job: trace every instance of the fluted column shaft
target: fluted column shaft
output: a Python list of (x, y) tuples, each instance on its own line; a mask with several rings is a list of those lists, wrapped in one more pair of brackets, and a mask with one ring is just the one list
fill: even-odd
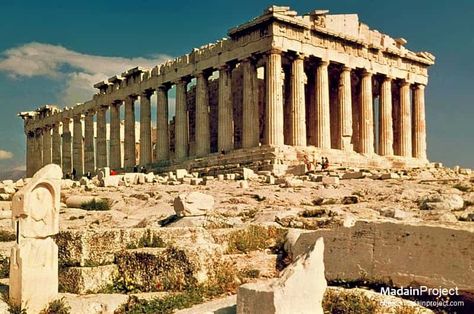
[(196, 143), (196, 153), (197, 157), (202, 157), (208, 155), (210, 152), (210, 136), (209, 113), (209, 99), (208, 78), (208, 74), (202, 72), (197, 75), (196, 90), (196, 131), (195, 135)]
[(151, 100), (150, 102), (151, 93), (148, 91), (141, 95), (140, 100), (140, 165), (144, 166), (150, 164), (152, 161), (152, 151), (151, 128)]
[(97, 128), (96, 152), (96, 160), (97, 168), (102, 168), (107, 166), (107, 144), (106, 113), (107, 107), (100, 107), (97, 112), (96, 120)]
[(43, 130), (43, 137), (42, 135), (43, 141), (43, 146), (42, 144), (43, 152), (43, 166), (50, 164), (51, 164), (52, 160), (52, 144), (51, 129), (49, 126), (45, 126)]
[(81, 177), (84, 172), (84, 151), (83, 144), (82, 119), (82, 115), (80, 114), (73, 117), (73, 167), (76, 171), (76, 176)]
[(413, 157), (421, 159), (427, 159), (426, 146), (426, 132), (425, 109), (425, 85), (417, 84), (414, 89), (413, 102)]
[(359, 152), (363, 154), (374, 154), (374, 135), (373, 106), (372, 83), (372, 73), (368, 72), (364, 72), (362, 75), (361, 88), (361, 99), (360, 103), (361, 107), (360, 114), (360, 131)]
[(289, 144), (295, 146), (306, 146), (306, 119), (305, 96), (305, 84), (304, 61), (303, 56), (299, 55), (292, 62), (291, 66), (290, 99), (290, 132)]
[(338, 109), (338, 113), (339, 117), (338, 121), (339, 125), (339, 138), (337, 142), (337, 148), (341, 149), (345, 151), (353, 151), (352, 138), (353, 133), (352, 116), (352, 102), (351, 79), (351, 68), (347, 67), (343, 67), (339, 80), (338, 95), (339, 104)]
[(61, 143), (60, 126), (58, 121), (53, 127), (52, 140), (52, 163), (56, 164), (60, 166), (61, 166)]
[(89, 111), (85, 113), (84, 132), (84, 171), (85, 173), (89, 172), (94, 173), (95, 169), (94, 154), (94, 112)]
[(187, 111), (186, 94), (187, 92), (186, 87), (188, 82), (184, 80), (179, 80), (176, 84), (176, 103), (175, 126), (175, 159), (185, 159), (188, 155), (188, 126)]
[(36, 129), (35, 132), (35, 146), (38, 153), (38, 157), (36, 161), (35, 170), (35, 172), (39, 170), (43, 165), (43, 130), (41, 129)]
[(168, 88), (164, 86), (160, 86), (157, 90), (157, 130), (156, 157), (157, 161), (163, 161), (169, 159), (169, 139), (168, 116)]
[(26, 133), (26, 143), (27, 147), (26, 152), (26, 175), (28, 178), (32, 177), (35, 173), (36, 169), (36, 165), (38, 157), (37, 151), (35, 149), (35, 136), (34, 132), (31, 132), (31, 131)]
[(268, 54), (265, 67), (266, 100), (265, 122), (265, 144), (272, 145), (284, 145), (284, 131), (283, 96), (283, 92), (282, 88), (283, 84), (282, 75), (281, 52), (277, 51), (273, 51)]
[(410, 83), (405, 81), (401, 83), (400, 92), (400, 137), (399, 141), (400, 145), (400, 155), (406, 157), (412, 157), (412, 146), (411, 123), (411, 118), (410, 87)]
[(329, 88), (328, 73), (328, 68), (329, 62), (323, 61), (318, 65), (315, 77), (315, 87), (316, 89), (314, 105), (315, 103), (315, 112), (316, 118), (314, 132), (315, 143), (316, 147), (327, 149), (331, 148), (330, 112)]
[(393, 147), (393, 134), (392, 111), (392, 81), (390, 77), (386, 77), (382, 83), (380, 93), (380, 99), (379, 122), (379, 136), (378, 151), (379, 155), (386, 156), (390, 156), (394, 154)]
[(242, 138), (242, 147), (245, 148), (257, 147), (259, 144), (259, 118), (258, 95), (258, 81), (256, 68), (250, 59), (242, 61), (243, 73), (243, 104), (242, 113), (243, 117)]
[(231, 151), (234, 147), (234, 125), (233, 118), (232, 95), (232, 88), (231, 84), (232, 70), (229, 66), (224, 66), (219, 71), (219, 80), (218, 103), (218, 151)]
[(129, 169), (133, 168), (136, 164), (136, 158), (135, 123), (135, 106), (134, 104), (135, 98), (131, 96), (125, 98), (125, 103), (124, 101), (125, 109), (125, 127), (124, 131), (125, 133), (124, 138), (124, 168)]
[(122, 168), (122, 162), (121, 141), (120, 118), (120, 110), (121, 102), (117, 102), (110, 106), (110, 146), (109, 150), (110, 168), (116, 170)]
[(71, 173), (72, 163), (72, 148), (71, 144), (72, 138), (70, 130), (70, 119), (66, 119), (62, 121), (63, 128), (62, 126), (62, 130), (63, 132), (62, 135), (62, 169), (64, 174), (69, 174)]

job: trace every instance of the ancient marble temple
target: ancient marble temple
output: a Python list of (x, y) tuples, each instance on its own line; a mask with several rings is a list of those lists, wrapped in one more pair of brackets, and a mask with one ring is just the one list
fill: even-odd
[[(68, 174), (74, 167), (78, 174), (108, 166), (114, 169), (129, 169), (136, 165), (145, 165), (149, 168), (178, 165), (209, 167), (230, 162), (255, 162), (259, 165), (293, 163), (303, 159), (316, 160), (325, 155), (333, 162), (379, 167), (416, 166), (426, 164), (425, 88), (428, 81), (428, 67), (434, 63), (435, 57), (427, 52), (413, 52), (404, 47), (408, 42), (402, 38), (394, 39), (360, 22), (356, 14), (331, 14), (327, 11), (314, 11), (301, 16), (287, 7), (271, 6), (255, 19), (229, 30), (227, 38), (200, 48), (150, 69), (136, 67), (93, 86), (99, 90), (91, 100), (69, 107), (44, 106), (34, 111), (21, 113), (27, 140), (27, 175), (31, 175), (45, 164), (56, 163)], [(151, 96), (156, 94), (157, 111), (156, 118), (151, 115)], [(175, 104), (169, 103), (169, 93), (172, 87), (175, 91)], [(140, 122), (139, 133), (135, 129), (136, 121)], [(137, 106), (140, 114), (135, 116)]]

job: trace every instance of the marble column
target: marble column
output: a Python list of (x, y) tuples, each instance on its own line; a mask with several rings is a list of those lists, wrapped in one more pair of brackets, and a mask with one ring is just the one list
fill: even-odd
[(339, 137), (337, 143), (337, 148), (346, 151), (353, 151), (352, 138), (353, 133), (352, 118), (352, 101), (351, 78), (351, 68), (344, 66), (340, 75), (339, 81), (338, 92), (338, 110), (339, 120), (338, 118)]
[(233, 150), (234, 146), (234, 125), (233, 116), (232, 93), (231, 79), (232, 75), (232, 69), (228, 64), (219, 69), (219, 79), (218, 102), (218, 152)]
[(259, 147), (259, 115), (258, 92), (258, 84), (257, 71), (255, 65), (251, 59), (244, 59), (241, 64), (243, 69), (243, 80), (242, 84), (243, 94), (243, 104), (242, 113), (243, 117), (242, 138), (242, 147), (244, 148)]
[(52, 142), (52, 163), (56, 164), (60, 166), (61, 166), (61, 144), (60, 125), (58, 121), (53, 127)]
[(209, 113), (209, 98), (208, 75), (207, 73), (199, 72), (196, 77), (196, 106), (195, 113), (196, 117), (195, 128), (196, 154), (197, 157), (204, 157), (210, 153), (210, 136)]
[(265, 125), (265, 144), (270, 145), (284, 145), (284, 132), (283, 128), (284, 126), (283, 103), (283, 79), (282, 74), (281, 51), (271, 51), (267, 56), (265, 67), (265, 90), (266, 96)]
[(161, 161), (169, 160), (169, 141), (168, 112), (168, 86), (161, 86), (157, 88), (157, 125), (156, 148), (156, 159), (158, 162)]
[(187, 90), (187, 85), (189, 81), (182, 79), (176, 82), (176, 102), (175, 125), (175, 159), (180, 160), (185, 159), (188, 155), (188, 129), (187, 106), (186, 98)]
[(62, 169), (64, 174), (70, 174), (72, 169), (72, 148), (71, 144), (72, 138), (70, 128), (70, 120), (69, 118), (65, 118), (62, 122)]
[(140, 161), (140, 165), (144, 166), (152, 163), (152, 151), (151, 128), (151, 103), (150, 99), (152, 94), (151, 91), (145, 91), (140, 97)]
[(43, 152), (43, 161), (42, 165), (44, 166), (52, 163), (52, 141), (51, 130), (50, 126), (45, 126), (43, 129), (43, 137), (42, 135), (43, 141), (43, 146), (42, 144)]
[(129, 96), (125, 98), (124, 104), (125, 108), (124, 143), (124, 168), (129, 170), (133, 168), (136, 164), (136, 152), (135, 129), (135, 106), (134, 104), (135, 100), (135, 96)]
[(100, 106), (97, 111), (96, 122), (97, 126), (96, 155), (96, 162), (97, 168), (102, 168), (108, 166), (107, 159), (107, 128), (106, 115), (107, 107)]
[(123, 102), (116, 102), (110, 106), (110, 139), (109, 156), (109, 160), (110, 168), (114, 170), (122, 169), (122, 161), (121, 138), (120, 108)]
[(372, 73), (365, 71), (362, 75), (361, 85), (360, 116), (360, 131), (359, 152), (363, 154), (374, 154), (374, 132), (373, 109), (372, 80)]
[(400, 91), (400, 136), (399, 140), (400, 146), (400, 155), (406, 157), (411, 157), (412, 155), (411, 115), (410, 88), (410, 83), (406, 81), (401, 82)]
[(389, 77), (385, 77), (381, 85), (380, 96), (379, 123), (379, 133), (378, 142), (379, 140), (378, 149), (379, 149), (378, 154), (384, 156), (390, 156), (394, 154), (393, 145), (393, 135), (392, 112), (392, 79)]
[(87, 111), (85, 115), (84, 130), (84, 171), (85, 173), (89, 172), (93, 173), (95, 172), (94, 149), (94, 116), (95, 112), (91, 111)]
[(290, 101), (290, 123), (289, 142), (288, 140), (289, 145), (298, 146), (306, 146), (306, 119), (305, 96), (305, 85), (306, 77), (304, 71), (304, 59), (302, 55), (297, 55), (291, 64)]
[(26, 152), (26, 175), (29, 179), (30, 178), (35, 174), (36, 160), (38, 159), (38, 155), (36, 150), (35, 149), (35, 136), (34, 132), (30, 131), (26, 132), (26, 139), (27, 137), (26, 143), (27, 147)]
[(315, 77), (315, 87), (316, 89), (314, 105), (315, 103), (315, 111), (316, 119), (315, 128), (313, 129), (316, 147), (327, 149), (331, 149), (330, 111), (329, 89), (328, 70), (329, 61), (321, 61), (318, 65)]
[(43, 129), (39, 128), (35, 130), (35, 149), (37, 152), (37, 156), (35, 166), (35, 172), (39, 170), (39, 169), (43, 167)]
[(425, 109), (425, 85), (421, 84), (417, 84), (414, 89), (413, 100), (413, 132), (412, 130), (413, 138), (412, 140), (413, 144), (413, 157), (421, 159), (427, 159), (426, 147), (426, 132)]
[(81, 177), (84, 172), (84, 150), (83, 143), (82, 120), (82, 114), (78, 114), (73, 117), (73, 167), (76, 171), (76, 179)]

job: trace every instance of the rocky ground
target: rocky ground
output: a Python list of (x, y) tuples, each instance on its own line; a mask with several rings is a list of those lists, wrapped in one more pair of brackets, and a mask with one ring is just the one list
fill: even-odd
[[(179, 301), (178, 308), (234, 294), (239, 284), (278, 276), (279, 271), (291, 262), (291, 255), (284, 246), (286, 232), (290, 229), (307, 230), (333, 229), (343, 226), (349, 227), (359, 220), (374, 222), (392, 221), (397, 223), (442, 225), (448, 227), (473, 231), (474, 211), (474, 177), (469, 169), (433, 167), (400, 171), (337, 168), (308, 173), (303, 165), (285, 172), (256, 172), (243, 168), (238, 173), (207, 177), (184, 171), (157, 175), (129, 174), (110, 179), (104, 176), (78, 181), (62, 180), (60, 223), (61, 233), (59, 237), (61, 272), (68, 274), (79, 273), (81, 284), (75, 282), (63, 283), (64, 297), (74, 313), (112, 313), (122, 306), (122, 311), (133, 313), (133, 309), (152, 305), (147, 300), (170, 300), (170, 295), (188, 293), (190, 286), (205, 284), (221, 288), (220, 291), (200, 293), (197, 301)], [(101, 235), (105, 229), (123, 233), (109, 241), (114, 248), (107, 251), (112, 256), (108, 262), (91, 257), (85, 263), (83, 258), (76, 262), (61, 255), (61, 242), (73, 252), (74, 241), (61, 239), (61, 234), (72, 238), (87, 235)], [(7, 277), (7, 259), (14, 237), (11, 221), (11, 197), (24, 183), (23, 179), (16, 182), (6, 180), (0, 184), (0, 267), (0, 278)], [(147, 269), (133, 268), (132, 263), (142, 264), (144, 253), (152, 265), (159, 264), (168, 267), (163, 256), (178, 260), (184, 255), (186, 261), (175, 267), (183, 269), (191, 265), (198, 266), (181, 275), (193, 277), (192, 284), (186, 278), (172, 279), (160, 273), (153, 277), (147, 276)], [(375, 299), (365, 294), (357, 294), (366, 303)], [(135, 288), (126, 286), (131, 282), (142, 282)], [(378, 308), (374, 312), (386, 313), (387, 309)], [(84, 275), (84, 269), (90, 269), (90, 275)], [(85, 289), (73, 291), (77, 287), (82, 285)], [(101, 271), (93, 272), (96, 267), (102, 267)], [(82, 283), (88, 280), (97, 284)], [(232, 303), (227, 309), (232, 313)], [(339, 313), (332, 308), (328, 312)], [(179, 230), (178, 235), (170, 230)]]

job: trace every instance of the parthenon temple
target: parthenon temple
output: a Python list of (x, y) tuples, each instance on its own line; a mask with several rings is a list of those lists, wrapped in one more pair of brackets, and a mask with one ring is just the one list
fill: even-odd
[[(428, 67), (434, 63), (435, 57), (429, 52), (413, 52), (404, 47), (408, 42), (402, 38), (394, 39), (360, 22), (357, 14), (331, 14), (327, 11), (317, 10), (301, 15), (287, 7), (271, 6), (258, 17), (228, 31), (227, 37), (150, 69), (136, 67), (93, 86), (99, 90), (89, 101), (70, 107), (44, 106), (34, 111), (19, 113), (25, 123), (27, 175), (31, 176), (44, 165), (51, 163), (61, 165), (64, 173), (70, 173), (74, 167), (78, 175), (104, 167), (127, 170), (141, 164), (149, 169), (181, 166), (202, 168), (223, 167), (230, 163), (249, 164), (262, 169), (275, 164), (293, 164), (303, 159), (318, 160), (324, 155), (335, 163), (373, 167), (414, 167), (426, 164), (425, 88), (428, 81)], [(152, 95), (156, 102), (156, 119), (152, 119)], [(171, 100), (175, 94), (175, 105)]]

